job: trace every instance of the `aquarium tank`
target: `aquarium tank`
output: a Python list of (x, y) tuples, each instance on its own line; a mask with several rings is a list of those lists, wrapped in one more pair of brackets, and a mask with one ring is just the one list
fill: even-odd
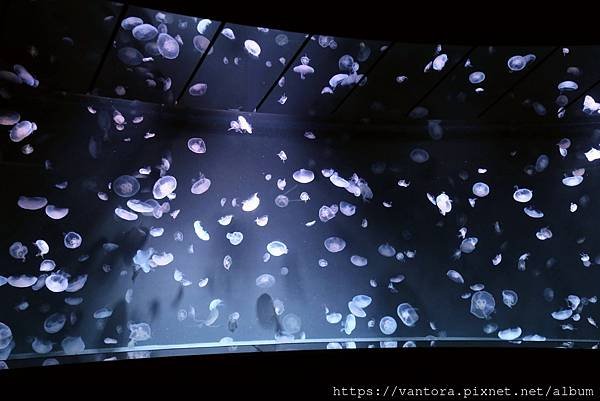
[(242, 25), (204, 15), (184, 15), (109, 1), (3, 1), (0, 48), (0, 169), (2, 178), (0, 240), (0, 366), (6, 368), (196, 354), (322, 349), (429, 347), (502, 347), (597, 348), (600, 341), (600, 245), (599, 218), (600, 100), (600, 46), (537, 46), (448, 43), (420, 43), (354, 38)]

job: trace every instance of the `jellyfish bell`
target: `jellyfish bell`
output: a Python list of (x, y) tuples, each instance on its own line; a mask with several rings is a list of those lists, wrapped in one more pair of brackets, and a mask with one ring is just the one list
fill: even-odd
[(38, 210), (45, 207), (47, 204), (47, 199), (43, 197), (34, 197), (20, 196), (17, 201), (17, 205), (21, 208), (27, 210)]
[(562, 179), (562, 183), (566, 186), (571, 187), (577, 186), (583, 182), (583, 176), (579, 175), (573, 175), (575, 176), (566, 177)]
[(174, 59), (178, 57), (180, 50), (180, 46), (178, 41), (166, 33), (158, 33), (157, 45), (159, 53), (166, 59)]
[(508, 59), (507, 63), (508, 67), (511, 71), (520, 71), (524, 69), (528, 61), (525, 57), (519, 55), (515, 55)]
[(485, 73), (479, 71), (475, 71), (477, 72), (474, 72), (469, 75), (469, 82), (475, 85), (480, 83), (484, 81), (486, 77)]
[(232, 29), (228, 28), (226, 28), (221, 31), (221, 34), (230, 40), (234, 40), (235, 39), (235, 35)]
[(451, 211), (452, 207), (452, 202), (448, 195), (442, 192), (441, 194), (436, 197), (436, 204), (441, 214), (444, 216)]
[(306, 184), (311, 182), (314, 180), (315, 176), (313, 172), (309, 170), (303, 169), (301, 169), (294, 172), (293, 175), (294, 180), (300, 183)]
[(346, 246), (346, 242), (343, 238), (332, 236), (334, 237), (329, 237), (324, 241), (324, 245), (326, 249), (330, 252), (335, 253), (342, 251)]
[(473, 185), (472, 190), (473, 194), (479, 197), (484, 197), (488, 195), (490, 190), (488, 185), (482, 182), (478, 182)]
[(289, 199), (287, 196), (283, 195), (278, 195), (275, 199), (275, 201), (274, 201), (277, 206), (281, 208), (287, 207), (289, 203)]
[(132, 34), (134, 38), (140, 41), (147, 41), (151, 40), (158, 35), (158, 30), (153, 25), (147, 24), (139, 24), (132, 28)]
[(118, 59), (124, 64), (130, 66), (137, 66), (142, 64), (144, 56), (137, 49), (130, 47), (124, 47), (118, 50), (117, 55)]
[(132, 16), (126, 18), (121, 21), (121, 27), (125, 30), (131, 30), (137, 26), (144, 24), (142, 19), (137, 17)]
[(531, 190), (524, 188), (520, 188), (522, 189), (516, 189), (514, 193), (513, 194), (513, 199), (518, 202), (522, 203), (526, 203), (530, 201), (532, 199), (533, 193)]
[(489, 318), (494, 311), (495, 307), (495, 301), (493, 297), (489, 292), (485, 291), (477, 291), (471, 298), (471, 305), (470, 312), (475, 316), (481, 319), (485, 319)]
[(45, 282), (46, 287), (52, 292), (62, 292), (66, 290), (68, 286), (68, 281), (69, 275), (63, 272), (59, 271), (51, 273), (46, 279)]
[(301, 64), (295, 67), (294, 66), (293, 71), (299, 74), (300, 74), (301, 79), (305, 79), (306, 75), (309, 75), (314, 73), (315, 72), (314, 68), (306, 64)]
[(111, 187), (114, 192), (119, 196), (124, 198), (131, 197), (135, 195), (139, 192), (140, 188), (139, 181), (135, 177), (128, 175), (124, 175), (115, 179), (112, 183)]
[(252, 40), (246, 40), (244, 43), (244, 48), (248, 54), (249, 54), (255, 58), (258, 58), (261, 52), (261, 50), (260, 46), (256, 41)]
[(15, 124), (11, 129), (9, 135), (11, 141), (16, 143), (20, 142), (29, 136), (38, 129), (36, 123), (24, 120)]
[(248, 212), (250, 212), (256, 210), (260, 204), (260, 198), (258, 197), (258, 193), (255, 193), (247, 199), (243, 201), (242, 202), (242, 210)]
[(64, 239), (64, 244), (66, 248), (70, 249), (74, 249), (78, 248), (81, 244), (82, 242), (82, 238), (78, 233), (74, 232), (69, 232), (65, 234)]
[(208, 191), (212, 183), (213, 182), (202, 174), (200, 174), (199, 178), (195, 179), (193, 182), (191, 189), (191, 193), (195, 194), (196, 195), (200, 195)]
[(429, 160), (429, 156), (428, 152), (422, 149), (418, 148), (412, 150), (409, 155), (412, 161), (419, 164), (424, 163)]
[(518, 300), (518, 296), (516, 292), (511, 290), (503, 290), (502, 292), (503, 302), (504, 304), (510, 308), (511, 308), (517, 304)]
[(363, 267), (367, 266), (368, 262), (367, 258), (364, 257), (359, 255), (352, 255), (350, 258), (351, 263), (355, 266), (359, 267)]
[(275, 277), (270, 274), (262, 274), (256, 278), (256, 286), (264, 289), (269, 288), (275, 285), (276, 280)]
[(174, 192), (177, 186), (177, 180), (172, 176), (167, 175), (160, 178), (156, 181), (153, 187), (152, 191), (154, 198), (158, 200), (163, 199), (169, 195)]
[(403, 303), (397, 306), (397, 314), (405, 325), (409, 327), (413, 327), (417, 322), (419, 318), (415, 308), (413, 308), (409, 303)]

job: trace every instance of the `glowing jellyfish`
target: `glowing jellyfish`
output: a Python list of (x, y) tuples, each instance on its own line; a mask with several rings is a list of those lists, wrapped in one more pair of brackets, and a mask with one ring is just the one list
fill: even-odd
[(499, 331), (497, 334), (500, 339), (510, 341), (514, 340), (521, 336), (523, 330), (519, 327), (514, 327), (516, 328), (510, 328), (503, 330)]
[(386, 257), (393, 257), (396, 253), (396, 249), (391, 245), (387, 243), (383, 244), (378, 247), (378, 253), (383, 256)]
[(339, 60), (338, 61), (338, 66), (340, 70), (340, 71), (353, 72), (353, 69), (354, 61), (353, 57), (347, 54), (342, 56), (341, 56)]
[(85, 343), (81, 337), (77, 337), (67, 336), (62, 340), (61, 345), (65, 354), (69, 355), (73, 355), (81, 353), (85, 350)]
[(174, 255), (171, 253), (163, 252), (161, 253), (152, 255), (151, 259), (153, 263), (157, 266), (165, 266), (169, 264), (174, 260)]
[(40, 264), (40, 271), (48, 272), (49, 271), (53, 271), (56, 266), (56, 263), (52, 260), (48, 259), (44, 259)]
[(143, 61), (144, 56), (137, 49), (130, 47), (123, 47), (117, 51), (117, 56), (122, 63), (129, 66), (136, 66), (140, 65)]
[(350, 258), (351, 263), (355, 266), (360, 267), (362, 267), (367, 266), (368, 262), (367, 258), (357, 255), (352, 255)]
[(279, 46), (284, 46), (288, 44), (289, 42), (288, 36), (284, 34), (279, 34), (275, 36), (275, 43)]
[(386, 335), (390, 335), (394, 333), (396, 331), (397, 327), (397, 323), (395, 319), (393, 317), (389, 316), (384, 316), (380, 321), (379, 326), (382, 333)]
[(9, 135), (11, 141), (16, 143), (20, 142), (29, 136), (35, 131), (37, 130), (37, 124), (29, 121), (22, 121), (19, 122), (11, 128)]
[(0, 350), (6, 349), (12, 341), (13, 337), (11, 329), (5, 324), (1, 322), (0, 323)]
[(288, 253), (288, 249), (285, 243), (284, 243), (280, 241), (271, 241), (267, 246), (267, 250), (271, 255), (276, 256), (281, 256)]
[(59, 271), (55, 273), (52, 273), (46, 278), (45, 283), (46, 287), (51, 291), (56, 293), (65, 291), (68, 287), (68, 275), (63, 272)]
[(207, 178), (202, 174), (200, 172), (199, 178), (198, 178), (194, 180), (191, 188), (191, 192), (194, 194), (199, 195), (204, 193), (207, 192), (211, 185), (211, 180)]
[(243, 201), (242, 202), (242, 210), (248, 212), (250, 212), (256, 210), (260, 204), (260, 198), (259, 198), (257, 193), (255, 193), (247, 199)]
[(283, 317), (281, 322), (282, 326), (282, 332), (289, 335), (294, 334), (300, 332), (302, 323), (300, 317), (294, 314), (290, 313)]
[(478, 84), (484, 81), (486, 77), (485, 73), (478, 71), (476, 72), (474, 72), (469, 75), (469, 79), (470, 83), (474, 84)]
[(315, 176), (313, 172), (309, 170), (303, 169), (301, 169), (294, 172), (293, 175), (294, 180), (298, 182), (303, 184), (312, 182), (314, 180)]
[(520, 188), (522, 189), (517, 189), (513, 194), (513, 199), (518, 202), (523, 203), (529, 202), (532, 199), (533, 193), (531, 190), (524, 188)]
[(567, 80), (568, 81), (563, 81), (558, 84), (558, 90), (562, 92), (571, 91), (575, 91), (579, 88), (577, 83), (573, 81)]
[(508, 67), (511, 71), (520, 71), (524, 69), (528, 62), (527, 58), (519, 55), (515, 55), (508, 59), (507, 63)]
[(454, 270), (448, 270), (447, 275), (449, 279), (456, 283), (460, 284), (464, 284), (464, 279), (460, 273)]
[(414, 149), (410, 152), (410, 156), (411, 160), (417, 163), (424, 163), (428, 161), (429, 160), (429, 156), (428, 152), (422, 149), (416, 148), (418, 149)]
[(187, 145), (188, 149), (194, 153), (198, 154), (202, 154), (206, 153), (206, 145), (203, 139), (201, 138), (190, 138), (187, 143)]
[(232, 29), (228, 28), (226, 28), (221, 31), (221, 33), (222, 35), (231, 40), (233, 40), (235, 39), (235, 35)]
[(188, 92), (191, 96), (202, 96), (207, 93), (207, 89), (208, 87), (206, 83), (197, 83), (189, 87)]
[(343, 318), (342, 314), (338, 313), (329, 313), (331, 314), (327, 314), (326, 317), (327, 322), (331, 324), (335, 324), (339, 323), (342, 319)]
[(342, 251), (346, 246), (346, 242), (343, 238), (333, 236), (328, 238), (324, 241), (324, 245), (326, 249), (330, 252), (335, 253)]
[(47, 205), (47, 199), (43, 197), (31, 197), (21, 196), (18, 198), (17, 205), (21, 208), (27, 210), (38, 210), (42, 208)]
[(125, 30), (131, 30), (137, 26), (143, 24), (143, 20), (141, 18), (135, 17), (131, 16), (133, 17), (128, 17), (124, 19), (121, 23), (121, 27)]
[(461, 252), (467, 254), (472, 253), (475, 249), (478, 242), (478, 238), (474, 237), (470, 237), (465, 239), (461, 242), (460, 249)]
[(202, 54), (205, 52), (210, 45), (210, 40), (204, 36), (202, 35), (196, 35), (192, 40), (194, 48)]
[(275, 203), (278, 207), (283, 208), (287, 207), (289, 203), (289, 199), (287, 196), (283, 195), (278, 195), (275, 199)]
[(212, 24), (212, 21), (209, 19), (201, 19), (198, 23), (196, 28), (199, 33), (202, 34), (204, 33), (210, 24)]
[(74, 249), (78, 248), (81, 244), (82, 242), (82, 238), (78, 233), (74, 232), (68, 232), (64, 237), (64, 243), (65, 247), (70, 249)]
[(42, 257), (48, 253), (49, 251), (49, 246), (46, 241), (42, 240), (36, 240), (34, 243), (34, 244), (38, 249), (39, 252), (35, 255), (37, 256), (41, 256)]
[(530, 206), (528, 206), (523, 209), (525, 214), (533, 218), (540, 218), (544, 217), (544, 213), (541, 211), (534, 208)]
[(401, 320), (405, 325), (409, 327), (413, 327), (419, 319), (418, 315), (415, 308), (413, 308), (409, 303), (403, 303), (397, 306), (397, 313)]
[(40, 354), (44, 354), (48, 353), (52, 350), (53, 346), (53, 345), (52, 341), (47, 340), (39, 339), (35, 336), (34, 339), (32, 343), (32, 348), (36, 353)]
[(553, 235), (551, 230), (547, 227), (543, 227), (545, 228), (541, 228), (536, 234), (536, 237), (540, 240), (544, 240), (552, 238)]
[(65, 217), (66, 217), (69, 212), (69, 208), (63, 208), (57, 207), (53, 205), (47, 205), (45, 209), (45, 212), (47, 216), (54, 220), (59, 220)]
[(163, 176), (156, 181), (153, 187), (153, 195), (155, 199), (162, 199), (174, 192), (177, 186), (177, 182), (174, 176)]
[(481, 319), (485, 319), (489, 318), (494, 311), (495, 307), (495, 301), (493, 297), (489, 292), (485, 291), (477, 291), (471, 298), (471, 303), (470, 312), (475, 316)]
[(549, 163), (549, 159), (547, 155), (541, 154), (536, 161), (535, 168), (536, 172), (541, 172), (545, 170), (548, 167)]
[(158, 30), (153, 25), (147, 24), (141, 24), (136, 26), (132, 30), (132, 34), (134, 38), (140, 41), (148, 41), (154, 39), (158, 34)]
[(135, 195), (139, 192), (140, 188), (139, 181), (135, 177), (127, 175), (123, 175), (115, 179), (112, 183), (111, 187), (115, 193), (119, 196), (124, 198), (131, 197)]
[(573, 187), (578, 185), (582, 183), (583, 181), (583, 176), (579, 175), (575, 175), (575, 176), (566, 177), (562, 179), (562, 183), (566, 186)]
[(443, 216), (451, 211), (452, 207), (452, 202), (450, 198), (443, 191), (442, 194), (438, 195), (436, 198), (436, 204), (440, 212)]
[(151, 338), (151, 328), (149, 324), (145, 323), (129, 323), (128, 326), (130, 333), (129, 338), (132, 342), (145, 341)]
[(259, 276), (258, 276), (256, 280), (256, 286), (264, 289), (272, 287), (275, 283), (275, 277), (269, 274), (263, 274)]
[(517, 304), (518, 300), (518, 296), (516, 292), (512, 290), (503, 290), (502, 293), (503, 303), (510, 308), (511, 308)]
[(344, 201), (340, 201), (339, 211), (346, 216), (351, 216), (355, 214), (356, 210), (356, 206), (350, 203)]
[(482, 182), (478, 182), (473, 185), (472, 190), (473, 194), (479, 197), (484, 197), (488, 195), (490, 190), (488, 185)]
[(573, 314), (573, 310), (569, 308), (570, 309), (565, 309), (554, 312), (551, 313), (551, 316), (556, 320), (562, 321), (563, 320), (569, 319)]
[(318, 262), (319, 267), (322, 267), (323, 268), (328, 266), (328, 264), (327, 260), (323, 259), (319, 259)]
[(43, 327), (46, 332), (50, 334), (55, 334), (62, 330), (67, 320), (66, 316), (62, 313), (54, 313), (47, 317), (43, 323)]
[(246, 40), (244, 43), (244, 47), (247, 53), (256, 58), (258, 58), (261, 52), (261, 49), (258, 43), (252, 40)]
[(4, 110), (0, 110), (0, 125), (8, 126), (12, 126), (16, 124), (20, 121), (21, 115), (17, 112), (10, 111)]
[(9, 248), (9, 253), (13, 258), (21, 260), (24, 262), (28, 253), (28, 248), (20, 242), (14, 242)]
[(129, 221), (134, 221), (138, 219), (138, 215), (135, 213), (119, 207), (115, 209), (115, 215), (124, 220)]
[(309, 75), (314, 73), (314, 68), (309, 65), (308, 64), (310, 60), (305, 56), (304, 55), (301, 59), (301, 64), (294, 67), (293, 71), (299, 74), (300, 74), (301, 79), (305, 79), (306, 75)]
[(203, 228), (200, 221), (195, 221), (193, 224), (195, 233), (200, 239), (204, 241), (209, 241), (210, 237), (209, 233)]
[(255, 222), (258, 226), (263, 227), (267, 225), (269, 220), (268, 215), (264, 215), (264, 216), (257, 217), (255, 220)]
[(243, 240), (243, 234), (240, 232), (231, 232), (233, 233), (228, 233), (226, 234), (226, 238), (229, 240), (232, 245), (239, 245)]
[(174, 59), (178, 57), (180, 49), (178, 41), (166, 33), (159, 33), (157, 41), (157, 45), (160, 55), (167, 59)]
[(93, 313), (93, 317), (96, 319), (105, 319), (111, 317), (113, 313), (112, 309), (107, 307), (103, 307), (103, 308), (97, 310)]

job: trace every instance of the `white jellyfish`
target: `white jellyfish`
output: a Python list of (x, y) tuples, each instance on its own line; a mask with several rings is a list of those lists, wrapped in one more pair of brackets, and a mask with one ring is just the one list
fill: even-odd
[(233, 40), (235, 39), (235, 35), (232, 29), (228, 28), (226, 28), (221, 31), (221, 34), (227, 38), (228, 39)]
[(315, 176), (313, 172), (309, 170), (303, 169), (301, 169), (294, 172), (293, 175), (294, 180), (298, 182), (303, 184), (312, 182), (314, 180)]
[(260, 198), (258, 197), (258, 193), (255, 193), (247, 199), (243, 201), (242, 202), (242, 210), (248, 212), (250, 212), (256, 210), (260, 204)]
[(247, 53), (256, 58), (258, 58), (261, 52), (261, 49), (258, 43), (253, 40), (246, 40), (244, 43), (244, 49), (245, 49)]
[(194, 230), (196, 234), (201, 240), (206, 241), (210, 240), (210, 236), (208, 232), (203, 228), (200, 221), (195, 221), (193, 224)]
[(480, 71), (478, 71), (471, 73), (469, 76), (469, 82), (475, 85), (480, 83), (484, 81), (486, 77), (485, 73), (484, 73)]
[(573, 175), (575, 176), (566, 177), (562, 179), (562, 183), (566, 186), (573, 187), (578, 185), (582, 183), (583, 181), (583, 176), (579, 175)]
[(473, 185), (472, 190), (473, 194), (479, 197), (484, 197), (488, 195), (490, 190), (488, 185), (482, 182), (478, 182)]
[(176, 40), (167, 33), (159, 33), (157, 41), (157, 47), (159, 52), (164, 58), (169, 59), (174, 59), (178, 57), (180, 49), (180, 46), (177, 40)]
[(158, 35), (158, 31), (153, 25), (147, 24), (140, 24), (135, 26), (132, 30), (132, 34), (134, 38), (140, 41), (147, 41), (151, 40)]
[(324, 241), (324, 245), (326, 249), (330, 252), (335, 253), (342, 251), (346, 246), (346, 242), (343, 238), (333, 236), (328, 238)]
[(464, 280), (461, 274), (455, 270), (448, 270), (447, 275), (453, 282), (460, 284), (464, 284)]
[(378, 253), (383, 256), (386, 257), (391, 257), (395, 256), (396, 252), (396, 250), (393, 246), (388, 243), (384, 243), (386, 244), (381, 244), (378, 248)]
[(287, 207), (289, 203), (289, 199), (287, 196), (283, 195), (278, 195), (275, 199), (275, 201), (274, 201), (277, 206), (281, 208)]
[(242, 242), (244, 237), (242, 233), (240, 232), (231, 232), (233, 233), (228, 233), (226, 234), (226, 238), (227, 238), (233, 246), (238, 245)]
[(268, 244), (267, 245), (267, 250), (271, 255), (276, 256), (281, 256), (288, 253), (288, 249), (286, 244), (280, 241), (273, 241)]
[(397, 306), (397, 314), (405, 325), (409, 327), (413, 327), (419, 319), (418, 315), (415, 308), (413, 308), (409, 303), (403, 303)]
[(263, 274), (259, 276), (258, 276), (256, 280), (256, 286), (264, 289), (272, 287), (274, 285), (276, 281), (275, 277), (270, 274)]
[(158, 200), (163, 199), (169, 195), (174, 192), (177, 186), (177, 181), (175, 177), (166, 175), (160, 178), (156, 181), (153, 187), (153, 191), (152, 191), (154, 198)]
[(62, 313), (54, 313), (47, 317), (43, 323), (43, 327), (46, 332), (50, 334), (55, 334), (62, 330), (67, 320), (66, 316)]
[(64, 237), (64, 243), (65, 247), (70, 249), (74, 249), (78, 248), (81, 244), (82, 242), (82, 238), (78, 233), (74, 232), (68, 232)]
[(489, 318), (494, 311), (495, 307), (495, 301), (493, 297), (489, 292), (485, 291), (477, 291), (471, 298), (471, 305), (470, 312), (475, 316), (481, 319), (485, 319)]
[(12, 141), (17, 143), (20, 142), (29, 136), (38, 129), (36, 123), (28, 121), (22, 121), (17, 123), (11, 128), (9, 136)]
[(341, 201), (339, 205), (339, 210), (343, 215), (347, 216), (351, 216), (355, 214), (356, 210), (356, 206), (350, 203), (343, 201)]
[(364, 257), (359, 255), (352, 255), (350, 258), (351, 263), (355, 266), (359, 267), (363, 267), (367, 265), (368, 261), (367, 262), (367, 258)]
[(191, 193), (195, 194), (196, 195), (200, 195), (208, 191), (212, 183), (212, 181), (201, 173), (200, 173), (198, 177), (199, 178), (194, 179), (191, 188)]
[(54, 205), (47, 205), (45, 209), (45, 212), (47, 216), (54, 220), (59, 220), (65, 217), (66, 217), (69, 212), (69, 208), (64, 208), (58, 207)]
[(410, 156), (411, 160), (417, 163), (424, 163), (429, 160), (429, 156), (428, 152), (422, 149), (416, 148), (418, 149), (414, 149), (410, 152)]
[(503, 290), (502, 292), (503, 302), (504, 304), (510, 308), (511, 308), (517, 304), (518, 300), (518, 296), (516, 292), (512, 290)]
[(474, 237), (468, 237), (470, 238), (466, 238), (461, 242), (460, 249), (461, 252), (467, 254), (472, 253), (475, 249), (478, 242), (478, 238)]
[(111, 187), (116, 194), (121, 197), (131, 197), (138, 193), (140, 188), (139, 181), (135, 177), (127, 175), (123, 175), (115, 179), (112, 183)]
[(207, 150), (206, 145), (203, 139), (201, 138), (190, 138), (187, 143), (187, 145), (188, 149), (194, 153), (198, 154), (202, 154), (206, 153)]
[(443, 192), (441, 194), (436, 197), (436, 204), (441, 214), (444, 216), (451, 211), (452, 207), (452, 200), (449, 198), (450, 197)]
[(513, 199), (518, 202), (523, 203), (529, 202), (532, 199), (533, 193), (531, 190), (524, 188), (520, 188), (522, 189), (517, 189), (513, 194)]

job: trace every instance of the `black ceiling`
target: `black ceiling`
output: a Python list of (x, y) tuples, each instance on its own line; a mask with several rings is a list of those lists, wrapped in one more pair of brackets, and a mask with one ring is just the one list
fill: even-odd
[[(391, 32), (387, 40), (372, 39), (372, 35), (355, 38), (323, 35), (322, 31), (303, 30), (295, 32), (238, 24), (230, 21), (270, 21), (279, 28), (287, 19), (254, 19), (233, 6), (229, 18), (219, 12), (186, 15), (140, 7), (154, 3), (139, 1), (120, 3), (96, 0), (87, 2), (71, 0), (2, 0), (0, 28), (0, 71), (13, 71), (16, 63), (24, 66), (41, 82), (37, 88), (13, 84), (0, 76), (0, 94), (2, 98), (60, 91), (82, 93), (192, 108), (224, 109), (331, 118), (355, 122), (399, 122), (417, 118), (450, 120), (521, 121), (570, 121), (591, 117), (582, 111), (585, 94), (600, 98), (600, 69), (594, 67), (600, 53), (600, 46), (586, 45), (510, 45), (479, 46), (397, 41)], [(169, 36), (179, 50), (177, 57), (169, 59), (157, 52), (156, 37), (140, 41), (120, 24), (127, 17), (137, 17)], [(536, 55), (522, 71), (511, 71), (506, 64), (510, 56)], [(340, 58), (347, 55), (356, 63), (356, 76), (340, 66)], [(562, 81), (574, 81), (579, 86), (575, 91), (560, 91), (557, 86)], [(426, 68), (436, 57), (446, 55), (444, 68)], [(483, 72), (486, 80), (477, 84), (470, 83), (469, 76), (475, 72)], [(249, 40), (260, 46), (260, 54), (254, 55), (245, 48)], [(300, 74), (297, 68), (303, 61), (312, 68), (312, 73)], [(174, 1), (169, 10), (192, 11)], [(365, 17), (357, 16), (351, 22), (356, 28)], [(329, 81), (336, 76), (343, 83), (336, 86)], [(315, 24), (305, 20), (307, 28), (317, 29)], [(123, 61), (124, 55), (131, 58), (128, 66)], [(194, 85), (203, 89), (192, 94)], [(291, 19), (289, 27), (298, 28)], [(332, 24), (331, 32), (341, 24)], [(338, 74), (350, 74), (346, 80)]]

